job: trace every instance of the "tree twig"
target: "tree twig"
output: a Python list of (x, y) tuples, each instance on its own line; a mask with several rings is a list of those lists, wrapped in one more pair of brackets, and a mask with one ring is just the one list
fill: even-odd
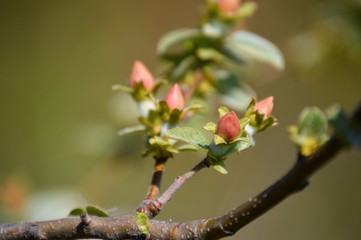
[[(128, 214), (123, 216), (106, 218), (92, 217), (68, 218), (49, 221), (20, 223), (0, 225), (0, 240), (39, 239), (83, 239), (87, 238), (110, 239), (157, 239), (162, 240), (175, 239), (219, 239), (233, 234), (243, 227), (263, 214), (292, 194), (302, 190), (311, 176), (328, 162), (347, 145), (341, 137), (334, 135), (316, 152), (312, 155), (308, 157), (301, 157), (289, 171), (281, 178), (265, 190), (233, 210), (217, 218), (204, 219), (181, 223), (166, 221), (149, 220), (150, 232), (147, 236), (141, 233), (138, 228), (134, 218), (134, 214)], [(166, 192), (157, 200), (165, 203), (170, 200), (173, 195), (172, 193), (179, 189), (178, 184), (174, 183), (170, 188), (169, 193)], [(353, 116), (353, 120), (361, 123), (361, 103)], [(198, 170), (204, 168), (200, 164), (199, 167), (195, 167), (195, 171), (188, 175), (193, 176)], [(185, 181), (190, 178), (184, 177)]]
[(138, 212), (143, 212), (150, 218), (154, 218), (161, 210), (167, 202), (171, 200), (177, 191), (191, 178), (202, 169), (208, 166), (207, 164), (207, 160), (206, 158), (201, 161), (194, 167), (183, 175), (177, 177), (174, 181), (168, 188), (159, 198), (155, 199), (149, 199), (143, 202), (137, 209)]

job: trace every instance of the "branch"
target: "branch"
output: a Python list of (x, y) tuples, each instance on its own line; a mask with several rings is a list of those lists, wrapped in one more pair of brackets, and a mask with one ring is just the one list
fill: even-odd
[(172, 184), (168, 188), (158, 199), (150, 199), (145, 201), (138, 207), (137, 211), (140, 212), (144, 212), (148, 217), (152, 218), (156, 216), (161, 210), (167, 202), (171, 200), (177, 191), (191, 178), (202, 169), (206, 167), (208, 167), (207, 158), (205, 158), (194, 167), (183, 175), (176, 177), (176, 178)]
[[(20, 223), (0, 225), (0, 240), (25, 239), (84, 239), (88, 238), (107, 239), (157, 239), (162, 240), (175, 239), (219, 239), (233, 234), (249, 223), (257, 218), (266, 212), (289, 196), (303, 189), (307, 184), (309, 178), (317, 171), (332, 159), (338, 153), (347, 146), (341, 137), (334, 135), (315, 153), (308, 157), (300, 157), (293, 168), (277, 181), (265, 190), (233, 210), (219, 217), (180, 223), (168, 221), (163, 221), (149, 220), (150, 232), (147, 236), (140, 232), (134, 218), (135, 214), (128, 214), (123, 216), (106, 218), (92, 217), (84, 215), (79, 218), (68, 218), (49, 221)], [(158, 200), (165, 203), (169, 201), (180, 185), (176, 181), (171, 186)], [(353, 120), (361, 123), (361, 103), (353, 116)], [(198, 171), (198, 167), (194, 167), (195, 171), (190, 171), (188, 176), (183, 174), (185, 182)], [(201, 170), (203, 165), (197, 165)]]

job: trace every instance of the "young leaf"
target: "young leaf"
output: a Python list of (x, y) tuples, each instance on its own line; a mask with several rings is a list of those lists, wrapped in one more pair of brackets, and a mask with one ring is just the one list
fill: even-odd
[(352, 144), (360, 149), (361, 149), (361, 125), (360, 123), (352, 122), (349, 117), (339, 105), (337, 105), (330, 107), (327, 111), (327, 115), (330, 123), (333, 127), (339, 136), (340, 135), (347, 143)]
[(214, 133), (215, 133), (217, 125), (213, 122), (208, 122), (203, 128), (208, 131)]
[(243, 56), (250, 59), (257, 60), (269, 64), (278, 70), (284, 70), (284, 60), (282, 54), (278, 48), (274, 44), (268, 40), (254, 33), (249, 32), (245, 31), (236, 31), (225, 39), (225, 50), (231, 52), (235, 55), (239, 55), (241, 60)]
[(68, 215), (69, 216), (79, 216), (85, 213), (86, 213), (85, 209), (81, 208), (74, 208), (76, 209), (72, 209)]
[(213, 141), (212, 143), (209, 147), (208, 155), (214, 159), (218, 159), (221, 160), (225, 159), (230, 155), (234, 153), (239, 152), (248, 148), (254, 145), (254, 143), (252, 139), (246, 138), (239, 138), (234, 142), (230, 144), (215, 144)]
[(166, 136), (172, 139), (173, 139), (185, 142), (199, 147), (205, 150), (208, 150), (210, 141), (198, 130), (193, 128), (187, 127), (177, 127), (169, 130), (165, 133)]
[(297, 126), (293, 126), (289, 127), (290, 137), (291, 139), (299, 148), (300, 153), (305, 156), (311, 155), (313, 153), (328, 139), (327, 128), (328, 130), (327, 119), (323, 112), (316, 107), (311, 107), (309, 108), (305, 108), (301, 113), (299, 117), (298, 124)]
[(195, 39), (201, 36), (201, 31), (198, 29), (180, 29), (169, 32), (162, 36), (158, 43), (157, 50), (157, 54), (161, 56), (165, 54), (172, 48), (182, 43), (187, 40), (192, 41), (190, 40)]
[(215, 159), (211, 157), (208, 157), (207, 160), (209, 165), (217, 171), (221, 173), (222, 174), (228, 174), (228, 172), (225, 168), (224, 162), (223, 160)]
[(131, 133), (137, 132), (144, 131), (146, 130), (145, 126), (141, 125), (136, 125), (138, 126), (134, 126), (121, 129), (118, 133), (119, 136), (125, 135)]
[(141, 233), (146, 235), (149, 234), (150, 230), (150, 224), (148, 220), (148, 218), (146, 214), (141, 212), (136, 212), (135, 219), (136, 223), (138, 228)]
[(85, 209), (88, 214), (93, 216), (104, 217), (109, 217), (109, 214), (107, 213), (103, 210), (98, 207), (89, 205), (89, 206), (85, 207), (87, 208)]

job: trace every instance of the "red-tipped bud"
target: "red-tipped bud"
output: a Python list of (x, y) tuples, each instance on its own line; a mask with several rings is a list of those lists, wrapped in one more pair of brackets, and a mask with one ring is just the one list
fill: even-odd
[(172, 110), (176, 108), (181, 109), (183, 109), (185, 105), (185, 102), (184, 97), (180, 89), (178, 84), (175, 84), (168, 92), (165, 98), (165, 100), (167, 103), (170, 110)]
[(130, 80), (130, 86), (132, 86), (136, 83), (138, 82), (142, 82), (145, 88), (149, 91), (153, 88), (155, 83), (153, 75), (150, 72), (147, 68), (141, 61), (138, 60), (134, 62), (132, 71), (130, 77), (129, 82)]
[(241, 132), (240, 123), (238, 118), (235, 112), (231, 111), (223, 116), (218, 120), (216, 131), (216, 134), (223, 138), (226, 142), (230, 142), (238, 138)]
[(241, 0), (217, 0), (217, 2), (220, 12), (224, 14), (235, 14), (239, 8), (241, 3)]
[(273, 102), (273, 96), (271, 96), (266, 98), (261, 101), (257, 102), (254, 108), (255, 111), (258, 110), (258, 112), (265, 115), (265, 118), (268, 118), (272, 113), (274, 103)]

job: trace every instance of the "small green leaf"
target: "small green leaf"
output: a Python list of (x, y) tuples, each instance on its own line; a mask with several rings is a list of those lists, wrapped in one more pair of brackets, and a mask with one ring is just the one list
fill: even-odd
[(198, 146), (203, 149), (208, 150), (209, 144), (210, 141), (203, 135), (203, 133), (196, 129), (188, 127), (178, 127), (168, 130), (165, 134), (165, 136), (169, 137), (169, 138), (185, 142), (193, 145)]
[(138, 228), (141, 233), (146, 235), (149, 234), (150, 230), (150, 224), (148, 220), (148, 218), (146, 214), (141, 212), (136, 212), (135, 219), (136, 223)]
[(178, 80), (184, 76), (185, 76), (187, 72), (191, 70), (195, 64), (196, 64), (197, 60), (194, 55), (189, 55), (181, 60), (175, 67), (170, 74), (170, 77), (174, 80)]
[(145, 126), (141, 125), (136, 125), (138, 126), (134, 126), (121, 129), (118, 133), (119, 136), (125, 135), (131, 133), (137, 132), (144, 131), (146, 130)]
[(284, 61), (283, 56), (279, 49), (270, 41), (254, 33), (249, 32), (245, 31), (236, 31), (230, 35), (225, 39), (225, 43), (224, 48), (228, 51), (235, 55), (238, 55), (241, 60), (243, 57), (263, 62), (269, 64), (278, 70), (284, 70)]
[(120, 91), (128, 93), (132, 93), (133, 92), (132, 88), (131, 88), (127, 86), (121, 85), (113, 85), (112, 87), (112, 91)]
[(225, 168), (224, 161), (222, 160), (214, 159), (210, 157), (208, 157), (207, 160), (211, 167), (214, 168), (214, 169), (222, 174), (228, 174), (228, 172)]
[(208, 154), (211, 158), (220, 160), (224, 160), (225, 159), (230, 155), (234, 153), (239, 152), (253, 146), (254, 142), (249, 138), (238, 138), (233, 142), (229, 144), (217, 144), (213, 142), (210, 144)]
[(179, 151), (197, 151), (198, 149), (199, 148), (195, 146), (190, 144), (183, 144), (185, 145), (181, 145), (177, 148), (178, 150)]
[(222, 164), (216, 164), (211, 166), (214, 168), (214, 169), (222, 174), (228, 174), (228, 171), (226, 170), (224, 165), (222, 161)]
[(201, 31), (198, 29), (180, 29), (169, 32), (162, 36), (158, 43), (157, 48), (157, 54), (161, 56), (166, 54), (171, 48), (175, 47), (184, 43), (184, 41), (191, 41), (194, 39), (201, 37)]
[(327, 132), (328, 128), (327, 119), (324, 113), (316, 107), (311, 107), (309, 108), (305, 108), (300, 114), (297, 126), (292, 126), (288, 128), (290, 135), (291, 140), (298, 146), (301, 154), (305, 156), (309, 156), (320, 148), (325, 141), (329, 138)]
[(361, 149), (361, 123), (353, 122), (350, 118), (339, 105), (337, 105), (330, 107), (327, 111), (327, 115), (330, 123), (333, 127), (339, 136), (340, 136), (349, 144), (351, 144)]
[(235, 110), (244, 111), (247, 107), (252, 98), (252, 96), (256, 95), (250, 86), (244, 81), (240, 81), (236, 75), (228, 71), (218, 70), (213, 72), (214, 76), (217, 80), (214, 87), (215, 87), (223, 104)]
[(107, 213), (103, 210), (98, 207), (94, 206), (90, 206), (92, 205), (88, 206), (87, 205), (86, 209), (85, 209), (88, 214), (93, 216), (104, 217), (109, 217), (109, 214)]
[(223, 61), (225, 56), (216, 50), (211, 48), (199, 48), (196, 53), (198, 58), (204, 61), (210, 61), (218, 63)]
[(76, 209), (72, 209), (68, 215), (69, 216), (79, 216), (87, 212), (85, 210), (84, 208), (74, 208)]
[(216, 134), (213, 136), (213, 140), (216, 145), (223, 144), (227, 144), (227, 142), (220, 136)]
[(298, 123), (299, 133), (304, 136), (313, 137), (323, 137), (327, 130), (328, 125), (327, 124), (327, 119), (325, 115), (321, 110), (316, 107), (312, 107), (308, 108), (305, 108), (301, 113), (299, 119), (299, 125)]
[(208, 122), (203, 128), (208, 131), (214, 133), (216, 132), (216, 127), (217, 125), (213, 122)]
[(229, 114), (229, 109), (227, 107), (223, 106), (222, 105), (219, 109), (218, 107), (219, 116), (220, 118), (227, 114), (228, 112)]
[(252, 16), (256, 11), (258, 7), (257, 3), (255, 2), (249, 1), (245, 1), (247, 2), (242, 3), (236, 15), (236, 17), (242, 19)]

